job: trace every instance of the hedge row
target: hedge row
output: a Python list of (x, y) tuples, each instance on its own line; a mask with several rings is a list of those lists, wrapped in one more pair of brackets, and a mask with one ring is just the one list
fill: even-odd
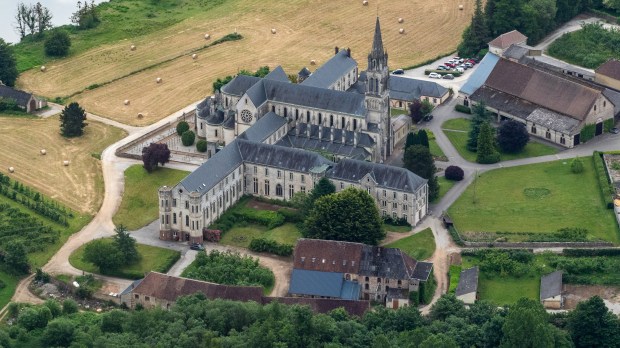
[(432, 70), (428, 69), (430, 70), (425, 70), (425, 75), (429, 75), (432, 71), (433, 72), (437, 73), (441, 75), (451, 74), (455, 77), (458, 77), (462, 75), (462, 73), (455, 70)]
[(471, 114), (472, 112), (470, 107), (464, 105), (458, 104), (456, 105), (455, 106), (455, 111), (467, 114)]
[(563, 255), (568, 256), (580, 257), (583, 256), (620, 256), (620, 249), (564, 249), (562, 253)]
[(455, 243), (456, 244), (460, 246), (464, 246), (464, 243), (460, 236), (460, 235), (454, 226), (450, 226), (448, 229), (449, 232), (452, 238)]
[(615, 191), (613, 185), (609, 182), (607, 172), (602, 156), (603, 155), (601, 152), (595, 151), (593, 155), (594, 165), (597, 178), (598, 179), (601, 191), (601, 196), (608, 209), (613, 209), (613, 196)]
[(249, 247), (250, 251), (261, 252), (265, 252), (275, 254), (281, 256), (291, 256), (293, 252), (293, 245), (285, 244), (281, 244), (273, 240), (264, 238), (255, 238), (250, 242)]

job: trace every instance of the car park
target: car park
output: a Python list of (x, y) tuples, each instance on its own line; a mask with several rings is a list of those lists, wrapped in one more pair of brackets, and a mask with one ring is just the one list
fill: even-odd
[(447, 74), (443, 76), (442, 79), (452, 80), (454, 79), (454, 75), (452, 74)]
[(393, 71), (392, 74), (396, 75), (400, 75), (404, 74), (404, 70), (402, 69), (397, 69)]
[(448, 67), (452, 68), (456, 65), (450, 62), (447, 62), (443, 64), (447, 67)]
[(461, 68), (465, 70), (469, 69), (469, 67), (465, 66), (467, 65), (462, 64), (457, 67)]
[(441, 78), (441, 75), (437, 73), (433, 72), (432, 72), (427, 76), (430, 78)]
[(472, 68), (473, 66), (473, 64), (469, 62), (465, 62), (467, 63), (464, 63), (464, 67), (465, 66), (468, 68)]
[(200, 251), (205, 250), (204, 246), (202, 244), (198, 243), (194, 243), (190, 245), (190, 249), (192, 250), (196, 250)]
[(439, 65), (441, 66), (438, 66), (436, 70), (449, 70), (449, 68), (443, 65)]
[(464, 69), (460, 67), (457, 67), (453, 69), (458, 72), (463, 73), (465, 69)]

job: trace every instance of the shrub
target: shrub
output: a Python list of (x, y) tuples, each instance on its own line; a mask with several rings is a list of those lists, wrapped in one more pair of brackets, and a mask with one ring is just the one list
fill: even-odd
[(563, 255), (568, 256), (578, 257), (601, 256), (620, 256), (620, 249), (564, 249), (562, 252)]
[(197, 151), (203, 153), (207, 151), (207, 141), (205, 140), (200, 140), (196, 143), (196, 147)]
[(460, 167), (451, 165), (446, 168), (445, 173), (445, 178), (452, 181), (461, 181), (464, 177), (464, 171)]
[(49, 283), (50, 279), (51, 278), (49, 274), (41, 270), (43, 269), (37, 267), (35, 277), (35, 281), (37, 281), (45, 283)]
[(176, 129), (178, 135), (180, 136), (190, 129), (190, 128), (189, 124), (185, 121), (182, 121), (178, 123)]
[(74, 300), (70, 299), (65, 299), (67, 300), (64, 300), (62, 305), (64, 314), (70, 314), (77, 313), (78, 311), (78, 305)]
[(574, 158), (571, 162), (571, 169), (572, 173), (577, 174), (579, 174), (583, 172), (584, 170), (583, 162), (578, 158)]
[(467, 106), (459, 104), (455, 105), (455, 111), (467, 114), (471, 114), (471, 108)]
[(189, 130), (183, 133), (181, 137), (182, 143), (185, 146), (190, 146), (194, 144), (195, 138), (195, 134), (193, 131)]
[(595, 170), (597, 178), (599, 182), (601, 196), (608, 209), (613, 209), (613, 197), (615, 190), (613, 186), (610, 182), (608, 178), (607, 171), (602, 157), (602, 153), (595, 151), (593, 155), (594, 165)]
[(562, 228), (558, 230), (558, 237), (564, 240), (575, 241), (583, 241), (587, 240), (587, 230), (583, 228)]
[(517, 153), (523, 150), (523, 149), (527, 144), (529, 140), (529, 135), (524, 124), (520, 122), (512, 120), (508, 120), (501, 123), (498, 130), (497, 137), (497, 142), (500, 148), (503, 151), (507, 153)]
[(67, 32), (62, 30), (53, 30), (48, 36), (45, 41), (44, 46), (46, 55), (54, 57), (64, 57), (69, 53), (69, 49), (71, 45), (71, 41)]
[(281, 256), (288, 256), (292, 255), (293, 251), (293, 245), (285, 244), (281, 244), (273, 240), (268, 239), (264, 238), (254, 238), (250, 243), (249, 248), (251, 251), (272, 253)]
[(19, 111), (20, 109), (15, 100), (15, 99), (10, 98), (6, 98), (0, 97), (0, 111)]

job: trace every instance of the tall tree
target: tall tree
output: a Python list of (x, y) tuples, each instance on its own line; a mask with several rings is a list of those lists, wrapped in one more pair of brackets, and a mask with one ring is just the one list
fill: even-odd
[(525, 298), (521, 298), (510, 310), (502, 329), (504, 336), (501, 343), (501, 347), (520, 348), (550, 348), (554, 346), (554, 340), (552, 327), (548, 322), (548, 315), (542, 305), (537, 301)]
[(483, 13), (482, 8), (481, 0), (476, 0), (475, 10), (470, 25), (463, 31), (462, 40), (458, 47), (458, 52), (461, 57), (470, 57), (476, 55), (481, 49), (485, 48), (490, 39), (490, 33), (485, 14)]
[(523, 123), (512, 120), (509, 120), (502, 122), (498, 129), (497, 142), (502, 151), (508, 153), (518, 153), (526, 146), (529, 140), (529, 135)]
[(99, 239), (91, 242), (86, 245), (83, 256), (83, 260), (91, 263), (98, 267), (101, 273), (106, 274), (117, 270), (123, 263), (123, 256), (114, 243), (110, 243), (104, 240)]
[(42, 36), (44, 31), (52, 27), (52, 21), (51, 23), (52, 15), (50, 10), (39, 2), (38, 1), (34, 7), (34, 11), (36, 18), (37, 35)]
[(490, 114), (486, 109), (486, 105), (484, 102), (480, 102), (473, 106), (472, 112), (473, 116), (470, 124), (470, 130), (468, 134), (467, 148), (469, 151), (476, 152), (478, 145), (478, 138), (480, 130), (482, 123), (490, 121)]
[(14, 57), (13, 51), (11, 46), (6, 43), (1, 37), (0, 40), (0, 80), (4, 84), (8, 86), (14, 86), (16, 80), (18, 76), (18, 72), (16, 66), (16, 61)]
[(424, 115), (422, 111), (422, 104), (419, 100), (415, 99), (409, 106), (409, 115), (412, 119), (413, 123), (417, 123), (421, 121), (424, 116)]
[(418, 136), (420, 143), (420, 145), (422, 145), (428, 148), (429, 148), (429, 139), (426, 130), (422, 129), (419, 131), (418, 132)]
[(322, 197), (316, 201), (305, 222), (303, 233), (305, 237), (310, 238), (346, 241), (376, 245), (385, 237), (380, 216), (374, 200), (365, 190), (350, 187), (340, 192)]
[(81, 136), (83, 133), (83, 128), (88, 124), (85, 122), (86, 118), (86, 113), (84, 109), (80, 107), (79, 103), (73, 102), (67, 106), (62, 110), (60, 117), (60, 130), (62, 135), (66, 137), (72, 137)]
[(608, 309), (602, 299), (598, 296), (594, 296), (586, 301), (581, 302), (577, 305), (576, 309), (569, 313), (567, 322), (567, 326), (576, 348), (587, 347), (596, 347), (607, 348), (618, 347), (620, 340), (620, 323), (618, 318), (612, 313)]
[(413, 145), (418, 145), (420, 144), (420, 140), (417, 133), (413, 132), (409, 132), (406, 138), (405, 149)]
[(519, 24), (523, 34), (527, 36), (530, 43), (536, 43), (545, 37), (547, 33), (551, 31), (555, 28), (556, 9), (556, 0), (529, 0), (528, 2), (523, 4), (522, 17)]
[(115, 235), (113, 238), (115, 244), (118, 249), (123, 256), (124, 262), (126, 264), (131, 264), (137, 262), (140, 258), (136, 245), (136, 240), (131, 236), (127, 230), (123, 225), (120, 225), (115, 228)]
[(317, 183), (313, 189), (310, 194), (310, 200), (312, 204), (318, 199), (322, 197), (336, 192), (336, 188), (334, 184), (330, 180), (323, 176)]
[(25, 249), (23, 243), (16, 241), (10, 241), (6, 246), (4, 252), (4, 263), (8, 269), (12, 271), (16, 274), (26, 274), (30, 271), (30, 267)]
[(495, 140), (493, 134), (493, 129), (488, 122), (484, 122), (481, 127), (477, 147), (477, 155), (476, 162), (484, 164), (489, 164), (499, 162), (500, 158), (499, 154), (495, 148)]
[(26, 6), (22, 3), (18, 3), (17, 6), (17, 11), (16, 11), (14, 27), (16, 31), (19, 35), (20, 36), (20, 40), (24, 38), (26, 36), (27, 32), (27, 27), (25, 22), (24, 17), (22, 14), (26, 11), (27, 11)]
[(421, 145), (414, 145), (407, 148), (405, 151), (403, 160), (405, 168), (423, 178), (428, 180), (429, 192), (429, 200), (432, 200), (438, 197), (439, 193), (439, 185), (435, 173), (436, 173), (436, 169), (433, 158), (428, 147)]
[(143, 166), (149, 173), (156, 169), (159, 163), (162, 167), (169, 161), (170, 157), (170, 151), (168, 148), (167, 144), (152, 143), (148, 146), (143, 148), (142, 151), (142, 156)]
[(494, 8), (492, 12), (487, 14), (488, 23), (492, 36), (495, 37), (507, 32), (514, 30), (522, 30), (520, 23), (523, 18), (523, 6), (526, 0), (495, 0), (493, 4)]

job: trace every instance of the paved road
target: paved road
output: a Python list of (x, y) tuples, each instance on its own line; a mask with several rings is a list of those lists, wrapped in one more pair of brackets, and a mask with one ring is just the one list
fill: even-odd
[(542, 50), (546, 50), (551, 43), (563, 35), (563, 34), (580, 30), (583, 24), (598, 23), (602, 23), (604, 28), (609, 29), (613, 28), (617, 29), (620, 28), (620, 25), (606, 23), (606, 22), (599, 18), (580, 15), (576, 17), (572, 20), (567, 22), (559, 28), (551, 33), (542, 41), (538, 45), (534, 46), (535, 49)]

